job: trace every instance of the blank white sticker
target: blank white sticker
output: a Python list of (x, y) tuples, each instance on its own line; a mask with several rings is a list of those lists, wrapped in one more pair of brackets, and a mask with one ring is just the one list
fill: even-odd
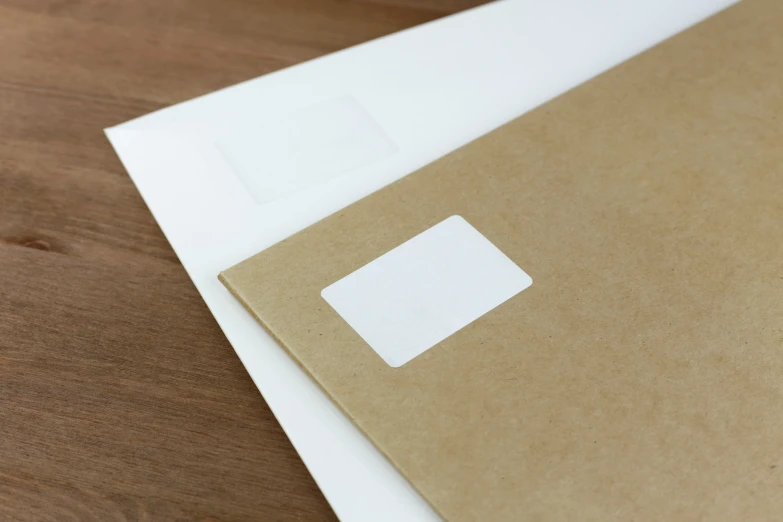
[(266, 203), (384, 158), (397, 152), (396, 146), (372, 117), (352, 96), (346, 95), (289, 115), (284, 118), (260, 122), (239, 128), (218, 138), (215, 144), (258, 203)]
[(452, 216), (418, 235), (322, 290), (321, 295), (329, 304), (371, 347), (390, 366), (399, 367), (421, 354), (531, 285), (532, 278), (460, 216)]

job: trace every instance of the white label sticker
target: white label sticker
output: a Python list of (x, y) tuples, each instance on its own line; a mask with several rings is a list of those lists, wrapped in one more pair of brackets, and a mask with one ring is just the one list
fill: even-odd
[(397, 152), (397, 147), (373, 118), (353, 97), (347, 95), (292, 114), (286, 117), (242, 127), (218, 138), (216, 142), (217, 147), (258, 203), (266, 203), (384, 158)]
[(533, 279), (460, 216), (452, 216), (418, 235), (322, 290), (321, 295), (329, 304), (371, 347), (390, 366), (399, 367), (421, 354), (531, 285)]

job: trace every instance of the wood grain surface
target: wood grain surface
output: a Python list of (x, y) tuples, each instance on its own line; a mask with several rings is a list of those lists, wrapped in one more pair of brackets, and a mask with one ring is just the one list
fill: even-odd
[(217, 326), (104, 137), (101, 129), (180, 101), (481, 3), (476, 0), (266, 0), (0, 0), (0, 521), (249, 520), (331, 520), (335, 517)]

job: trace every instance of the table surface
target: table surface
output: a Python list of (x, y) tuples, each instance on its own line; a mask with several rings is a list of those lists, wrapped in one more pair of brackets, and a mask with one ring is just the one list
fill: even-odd
[(334, 520), (334, 515), (240, 363), (163, 236), (103, 134), (101, 129), (190, 98), (481, 3), (477, 0), (164, 0), (0, 0), (0, 520), (106, 521), (135, 520)]

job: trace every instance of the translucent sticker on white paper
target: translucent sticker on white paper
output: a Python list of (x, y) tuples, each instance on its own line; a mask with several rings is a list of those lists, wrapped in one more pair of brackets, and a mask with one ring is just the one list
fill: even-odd
[(216, 146), (258, 203), (269, 202), (302, 189), (325, 181), (333, 177), (366, 165), (396, 153), (398, 149), (370, 114), (351, 96), (347, 95), (273, 120), (247, 125), (218, 137)]

